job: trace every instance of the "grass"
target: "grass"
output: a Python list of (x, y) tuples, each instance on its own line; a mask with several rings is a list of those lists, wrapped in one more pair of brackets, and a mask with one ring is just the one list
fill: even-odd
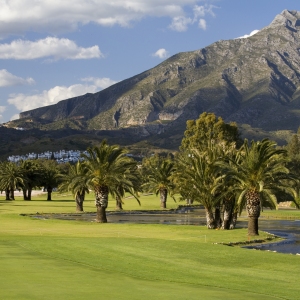
[[(201, 226), (146, 225), (132, 224), (103, 224), (56, 220), (38, 220), (20, 216), (20, 213), (51, 212), (74, 212), (75, 206), (71, 197), (54, 194), (53, 201), (45, 201), (45, 195), (36, 197), (31, 201), (24, 201), (19, 198), (15, 201), (5, 201), (1, 194), (0, 203), (0, 262), (1, 268), (0, 285), (1, 299), (176, 299), (298, 299), (300, 291), (298, 282), (299, 270), (299, 256), (251, 250), (221, 245), (214, 243), (243, 241), (247, 239), (246, 228), (229, 231), (209, 230)], [(129, 210), (138, 209), (157, 209), (159, 205), (159, 198), (153, 195), (141, 197), (141, 208), (134, 199), (126, 199), (124, 207)], [(92, 194), (85, 202), (85, 211), (95, 211)], [(168, 202), (170, 208), (178, 206), (171, 198)], [(114, 201), (110, 202), (109, 209), (114, 209)], [(296, 217), (300, 215), (300, 211), (293, 211)], [(260, 232), (260, 239), (268, 235)]]
[(264, 210), (261, 215), (263, 218), (274, 219), (300, 219), (300, 212), (299, 210), (291, 209), (283, 209), (281, 210)]

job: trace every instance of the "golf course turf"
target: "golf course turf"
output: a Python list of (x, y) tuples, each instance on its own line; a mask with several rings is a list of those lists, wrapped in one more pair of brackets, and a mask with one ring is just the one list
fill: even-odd
[[(14, 201), (6, 201), (0, 198), (0, 264), (1, 268), (0, 283), (0, 291), (1, 299), (216, 299), (299, 299), (300, 291), (299, 280), (300, 256), (253, 250), (226, 246), (219, 244), (247, 240), (247, 228), (228, 231), (209, 230), (202, 226), (147, 224), (101, 224), (90, 222), (55, 220), (42, 220), (20, 215), (34, 213), (75, 212), (75, 202), (58, 195), (51, 201), (46, 201), (40, 195), (31, 201), (24, 201), (19, 198)], [(153, 209), (159, 207), (159, 199), (155, 196), (141, 199), (141, 208), (134, 199), (125, 201), (124, 209)], [(95, 211), (91, 194), (84, 204), (86, 211)], [(179, 203), (169, 202), (169, 208), (176, 207)], [(111, 199), (109, 209), (114, 210), (115, 203)], [(267, 237), (268, 233), (260, 232), (260, 239)]]

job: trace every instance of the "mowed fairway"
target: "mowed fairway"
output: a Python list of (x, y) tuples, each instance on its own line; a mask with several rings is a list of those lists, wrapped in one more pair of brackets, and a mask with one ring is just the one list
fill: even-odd
[[(246, 229), (239, 229), (232, 231), (209, 230), (200, 226), (188, 226), (121, 224), (107, 224), (87, 223), (76, 221), (40, 220), (18, 215), (22, 213), (74, 212), (74, 202), (65, 200), (62, 196), (57, 196), (50, 202), (37, 197), (32, 201), (24, 201), (20, 199), (13, 201), (0, 200), (0, 264), (1, 268), (0, 283), (0, 299), (222, 299), (299, 299), (300, 291), (299, 280), (300, 256), (258, 251), (220, 245), (213, 243), (244, 241), (248, 238)], [(159, 198), (152, 197), (142, 198), (142, 208), (133, 200), (126, 200), (124, 209), (149, 209), (158, 208)], [(95, 211), (92, 199), (85, 202), (85, 211)], [(114, 202), (111, 201), (109, 209), (114, 209)], [(266, 237), (266, 233), (260, 232), (260, 238)], [(170, 207), (178, 206), (170, 200)]]

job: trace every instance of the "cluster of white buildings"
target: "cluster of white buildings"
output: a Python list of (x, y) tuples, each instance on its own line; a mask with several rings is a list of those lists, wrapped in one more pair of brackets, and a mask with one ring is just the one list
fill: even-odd
[[(65, 163), (69, 162), (71, 163), (75, 163), (79, 160), (82, 161), (83, 159), (81, 156), (82, 153), (88, 155), (88, 151), (70, 150), (62, 150), (54, 152), (48, 151), (39, 154), (35, 153), (31, 153), (23, 155), (13, 155), (9, 156), (7, 160), (11, 162), (15, 162), (16, 163), (23, 160), (45, 159), (49, 160), (50, 159), (56, 160), (59, 163)], [(130, 154), (126, 154), (126, 156), (132, 157), (135, 155)], [(138, 157), (143, 157), (142, 155), (138, 155)]]
[(14, 162), (18, 162), (22, 160), (45, 159), (53, 159), (57, 161), (59, 163), (65, 163), (69, 162), (71, 163), (75, 163), (79, 160), (83, 160), (84, 159), (80, 157), (81, 153), (83, 153), (87, 154), (87, 151), (71, 150), (68, 151), (64, 150), (54, 152), (48, 151), (39, 154), (35, 153), (31, 153), (24, 155), (12, 155), (8, 157), (8, 161)]

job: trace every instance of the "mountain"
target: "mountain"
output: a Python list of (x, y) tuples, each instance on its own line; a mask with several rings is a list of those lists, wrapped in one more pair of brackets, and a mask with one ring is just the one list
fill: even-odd
[(6, 124), (9, 127), (38, 128), (44, 130), (55, 130), (65, 128), (72, 128), (83, 132), (100, 131), (119, 131), (133, 139), (159, 140), (160, 147), (174, 141), (174, 147), (179, 144), (185, 128), (186, 120), (197, 118), (204, 111), (213, 112), (227, 122), (234, 121), (238, 123), (246, 135), (250, 128), (263, 132), (297, 131), (300, 123), (300, 12), (284, 10), (281, 14), (277, 15), (271, 24), (250, 37), (216, 42), (200, 50), (176, 54), (155, 67), (94, 94), (89, 94), (61, 101), (56, 104), (20, 113), (20, 119)]

